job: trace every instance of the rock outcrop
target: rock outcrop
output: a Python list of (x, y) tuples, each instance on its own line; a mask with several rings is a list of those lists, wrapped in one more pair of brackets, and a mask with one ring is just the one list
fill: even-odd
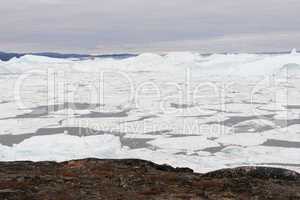
[(59, 163), (53, 162), (4, 162), (0, 163), (0, 200), (94, 200), (98, 199), (125, 200), (170, 199), (219, 200), (242, 199), (249, 200), (270, 199), (295, 200), (300, 199), (300, 176), (298, 173), (283, 169), (268, 168), (260, 167), (242, 167), (234, 169), (226, 169), (213, 172), (206, 174), (198, 174), (187, 168), (174, 168), (167, 165), (158, 165), (151, 162), (131, 159), (127, 160), (108, 160), (86, 159)]

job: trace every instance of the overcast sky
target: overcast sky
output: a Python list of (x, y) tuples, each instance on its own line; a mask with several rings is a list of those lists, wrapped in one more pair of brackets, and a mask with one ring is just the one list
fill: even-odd
[(241, 52), (282, 51), (300, 47), (300, 0), (294, 0), (106, 0), (1, 0), (0, 9), (0, 51), (28, 52), (49, 51), (85, 53), (149, 52), (182, 51), (190, 50), (204, 53), (209, 52)]

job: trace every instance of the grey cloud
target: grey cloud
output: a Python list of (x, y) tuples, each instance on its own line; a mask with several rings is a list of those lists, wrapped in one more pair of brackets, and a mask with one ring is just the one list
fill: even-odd
[[(108, 1), (94, 0), (3, 0), (0, 9), (0, 25), (1, 29), (0, 40), (0, 50), (21, 51), (55, 51), (108, 53), (112, 51), (163, 51), (167, 49), (185, 50), (190, 49), (199, 49), (203, 51), (217, 51), (221, 49), (225, 51), (246, 50), (254, 50), (259, 51), (267, 49), (282, 50), (294, 47), (300, 47), (298, 36), (300, 31), (300, 20), (299, 16), (300, 4), (299, 0), (266, 0), (262, 1), (256, 0), (222, 0), (131, 0), (112, 0)], [(242, 46), (239, 42), (239, 38), (243, 38)], [(282, 33), (291, 34), (283, 37)], [(281, 44), (273, 43), (281, 40)], [(271, 39), (268, 34), (272, 35)]]

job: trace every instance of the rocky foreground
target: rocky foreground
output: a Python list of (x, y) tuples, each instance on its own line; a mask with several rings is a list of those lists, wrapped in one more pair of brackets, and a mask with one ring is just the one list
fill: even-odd
[(271, 199), (296, 200), (300, 199), (300, 174), (288, 170), (271, 168), (253, 167), (244, 167), (233, 169), (227, 169), (205, 174), (198, 174), (187, 168), (175, 168), (165, 165), (158, 165), (151, 162), (139, 160), (108, 160), (87, 159), (83, 160), (71, 161), (61, 163), (49, 162), (4, 162), (0, 163), (0, 200), (78, 200), (107, 199), (118, 200), (153, 199), (157, 200), (162, 199), (191, 199), (200, 200), (209, 199), (216, 200), (243, 199), (248, 200)]

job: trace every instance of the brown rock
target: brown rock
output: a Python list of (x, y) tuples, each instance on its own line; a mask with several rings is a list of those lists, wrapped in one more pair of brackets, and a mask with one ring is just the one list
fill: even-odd
[(119, 200), (152, 199), (158, 200), (163, 199), (210, 200), (257, 199), (280, 199), (284, 200), (289, 199), (300, 199), (300, 176), (298, 173), (283, 169), (256, 167), (244, 167), (233, 169), (226, 169), (213, 172), (206, 174), (198, 174), (187, 168), (174, 168), (167, 165), (158, 165), (151, 162), (139, 160), (108, 160), (86, 159), (61, 163), (49, 162), (4, 162), (0, 163), (0, 199), (7, 200), (92, 200), (96, 199), (111, 200), (121, 199)]

